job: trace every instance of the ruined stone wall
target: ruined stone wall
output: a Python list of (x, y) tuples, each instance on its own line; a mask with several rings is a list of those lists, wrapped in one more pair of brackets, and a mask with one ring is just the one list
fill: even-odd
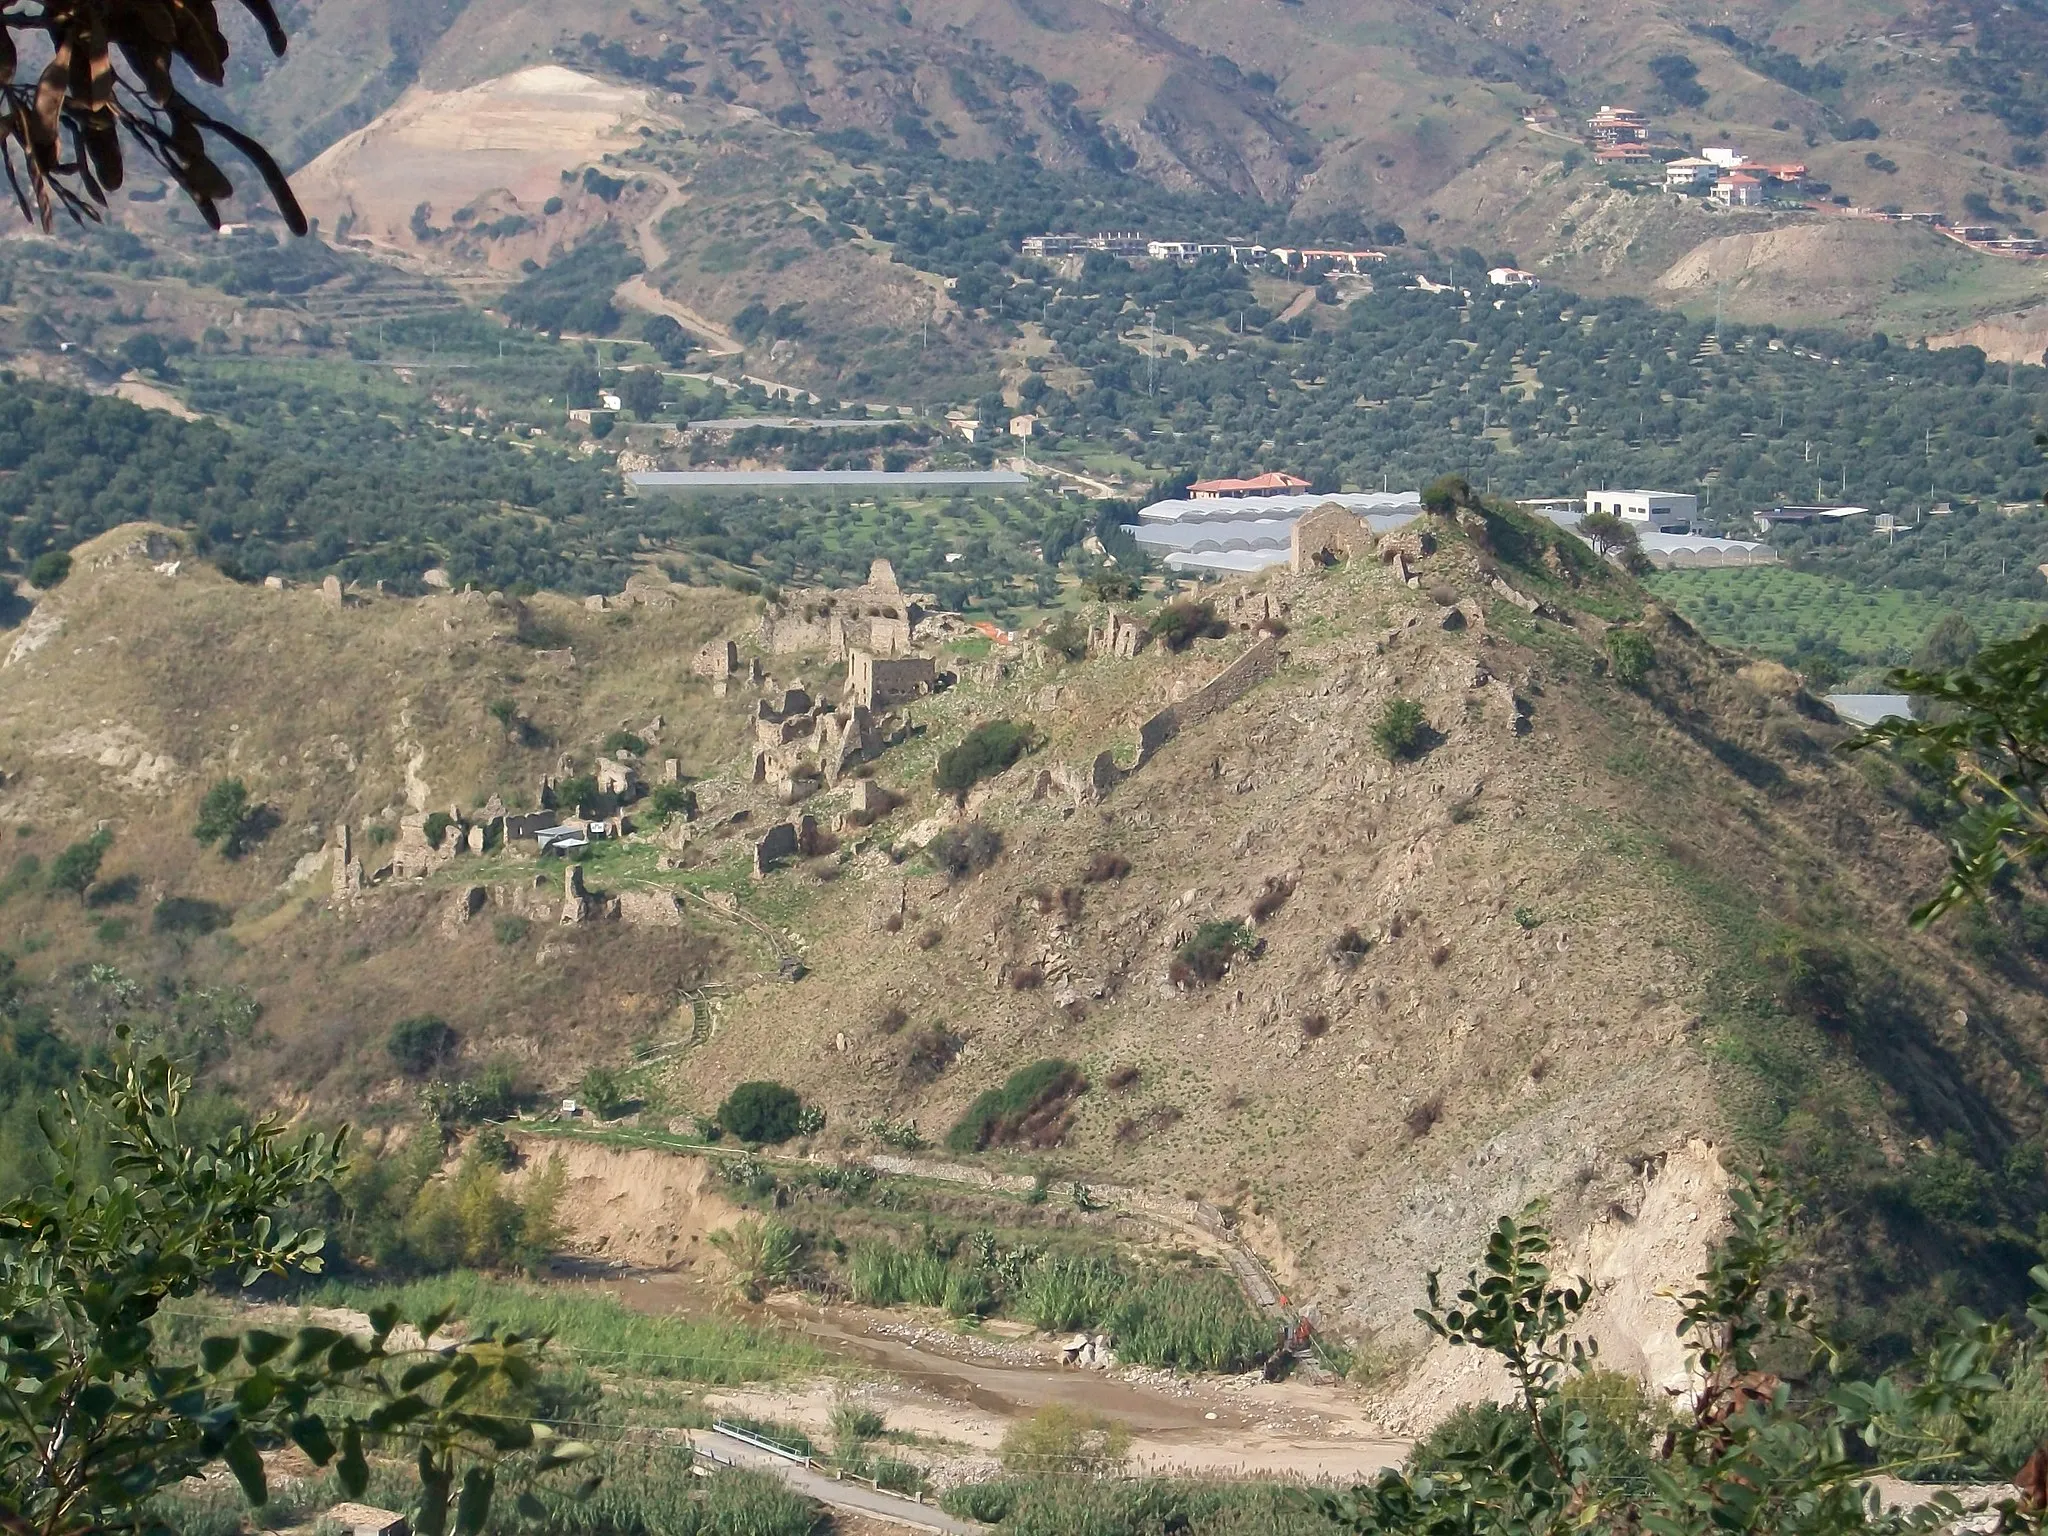
[(1269, 636), (1256, 643), (1208, 684), (1139, 724), (1139, 754), (1136, 766), (1141, 766), (1185, 728), (1200, 722), (1238, 700), (1277, 670), (1282, 658), (1277, 639)]

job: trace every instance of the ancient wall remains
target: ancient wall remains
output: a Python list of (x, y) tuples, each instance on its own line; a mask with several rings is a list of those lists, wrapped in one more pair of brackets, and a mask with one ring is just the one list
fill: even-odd
[(1089, 638), (1089, 655), (1133, 659), (1143, 646), (1146, 630), (1136, 619), (1110, 609), (1101, 622), (1091, 627)]
[(866, 651), (856, 650), (849, 654), (848, 691), (854, 703), (869, 710), (886, 709), (931, 693), (937, 685), (936, 663), (929, 657), (880, 658)]
[(1268, 636), (1258, 641), (1206, 685), (1144, 721), (1139, 726), (1139, 757), (1134, 767), (1140, 766), (1182, 731), (1234, 703), (1275, 672), (1283, 659), (1277, 638)]
[(757, 843), (754, 850), (753, 871), (756, 878), (765, 877), (783, 860), (795, 856), (799, 850), (799, 834), (796, 824), (785, 822), (772, 827)]
[(1290, 537), (1290, 567), (1297, 573), (1366, 555), (1375, 547), (1375, 536), (1364, 518), (1334, 502), (1313, 509), (1295, 522)]

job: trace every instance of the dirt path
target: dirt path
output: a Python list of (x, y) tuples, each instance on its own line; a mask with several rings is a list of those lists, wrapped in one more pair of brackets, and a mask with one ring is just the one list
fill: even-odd
[[(742, 343), (727, 330), (689, 308), (670, 299), (656, 289), (643, 272), (620, 284), (613, 295), (620, 303), (644, 312), (666, 315), (712, 343), (709, 352), (714, 356), (737, 355), (745, 351)], [(648, 179), (659, 182), (665, 191), (661, 200), (633, 232), (648, 273), (657, 270), (668, 263), (671, 254), (659, 234), (659, 223), (670, 212), (688, 201), (687, 194), (667, 179), (648, 173)]]
[[(1053, 1405), (1104, 1415), (1126, 1425), (1132, 1433), (1131, 1468), (1137, 1472), (1208, 1477), (1277, 1477), (1346, 1484), (1366, 1479), (1404, 1459), (1411, 1442), (1386, 1433), (1348, 1389), (1295, 1379), (1272, 1383), (1255, 1373), (1235, 1377), (1187, 1376), (1151, 1369), (1085, 1370), (1060, 1364), (1056, 1344), (1016, 1325), (993, 1323), (968, 1331), (930, 1316), (789, 1300), (767, 1310), (829, 1353), (862, 1368), (854, 1385), (844, 1377), (716, 1391), (705, 1400), (712, 1409), (787, 1423), (826, 1436), (834, 1406), (849, 1396), (880, 1413), (891, 1430), (910, 1432), (961, 1469), (993, 1476), (1002, 1439), (1015, 1423)], [(709, 1294), (701, 1282), (657, 1273), (596, 1282), (633, 1310), (655, 1313), (704, 1308)]]

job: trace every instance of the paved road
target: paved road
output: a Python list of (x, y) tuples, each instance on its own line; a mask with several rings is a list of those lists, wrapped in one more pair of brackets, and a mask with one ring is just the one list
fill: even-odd
[(838, 1481), (825, 1473), (757, 1448), (713, 1430), (692, 1432), (692, 1441), (699, 1451), (722, 1463), (765, 1472), (778, 1477), (795, 1491), (832, 1506), (950, 1536), (986, 1536), (991, 1528), (951, 1516), (932, 1504), (920, 1504), (907, 1497), (876, 1491), (861, 1483)]

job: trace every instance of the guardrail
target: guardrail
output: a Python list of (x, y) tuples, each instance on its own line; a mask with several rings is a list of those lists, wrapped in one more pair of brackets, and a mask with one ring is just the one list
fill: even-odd
[(785, 1446), (744, 1429), (715, 1419), (711, 1430), (761, 1450), (779, 1456), (808, 1468), (816, 1468), (816, 1463), (813, 1457), (792, 1447)]

